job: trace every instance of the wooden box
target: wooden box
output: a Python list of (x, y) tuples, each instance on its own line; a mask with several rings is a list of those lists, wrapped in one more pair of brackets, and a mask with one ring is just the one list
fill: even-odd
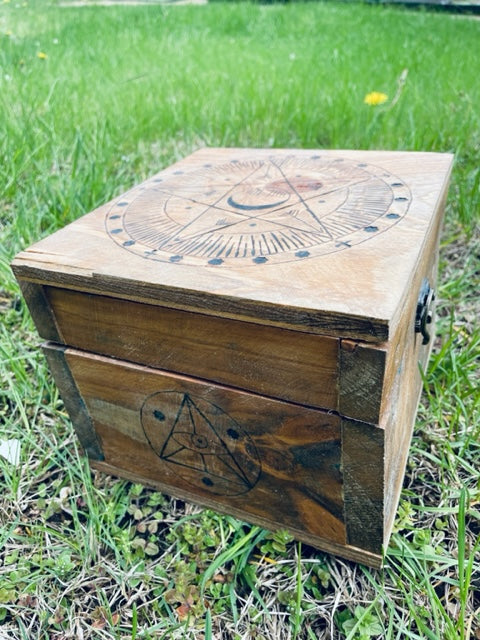
[(328, 551), (375, 566), (380, 565), (396, 511), (421, 385), (420, 365), (425, 366), (429, 351), (439, 232), (453, 156), (437, 153), (231, 149), (202, 149), (19, 254), (12, 265), (42, 339), (49, 363), (80, 440), (94, 467), (155, 486), (161, 490), (272, 529), (286, 528), (301, 540)]

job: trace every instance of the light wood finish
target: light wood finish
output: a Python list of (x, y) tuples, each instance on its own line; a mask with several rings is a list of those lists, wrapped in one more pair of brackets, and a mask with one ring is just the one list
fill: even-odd
[(420, 262), (416, 271), (412, 276), (411, 291), (418, 293), (406, 298), (404, 305), (404, 317), (389, 347), (385, 375), (386, 381), (385, 386), (388, 391), (383, 396), (381, 413), (386, 432), (385, 455), (385, 540), (389, 539), (400, 496), (406, 463), (422, 386), (421, 370), (425, 372), (434, 339), (434, 317), (429, 329), (432, 338), (427, 345), (422, 344), (422, 336), (412, 330), (412, 325), (406, 320), (415, 316), (416, 306), (423, 278), (427, 278), (434, 289), (436, 287), (438, 266), (439, 243), (446, 195), (446, 190), (442, 196), (436, 217), (429, 234), (425, 241)]
[[(12, 265), (19, 278), (165, 306), (333, 336), (377, 342), (386, 341), (403, 315), (405, 297), (435, 216), (441, 194), (445, 191), (453, 157), (447, 154), (398, 152), (225, 149), (203, 149), (23, 252)], [(245, 238), (251, 238), (248, 258), (229, 253), (227, 245), (236, 242), (244, 249)], [(223, 257), (216, 258), (214, 249), (199, 257), (198, 248), (216, 237)], [(284, 245), (272, 244), (282, 229)], [(208, 264), (212, 260), (223, 260), (223, 264)], [(176, 241), (183, 251), (175, 254)]]

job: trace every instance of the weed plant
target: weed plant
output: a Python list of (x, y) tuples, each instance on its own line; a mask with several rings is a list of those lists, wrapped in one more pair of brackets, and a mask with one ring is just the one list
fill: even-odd
[[(480, 429), (479, 328), (480, 88), (478, 77), (480, 22), (469, 17), (349, 3), (217, 4), (202, 6), (145, 6), (71, 7), (39, 0), (13, 1), (0, 4), (0, 414), (0, 439), (21, 441), (19, 465), (0, 459), (0, 639), (5, 640), (61, 640), (69, 638), (138, 639), (389, 639), (472, 640), (480, 638), (479, 485)], [(38, 340), (8, 265), (15, 252), (65, 224), (202, 145), (225, 146), (392, 149), (455, 152), (456, 158), (441, 249), (437, 335), (424, 389), (394, 533), (382, 572), (337, 559), (293, 541), (285, 532), (270, 532), (165, 496), (140, 486), (89, 471), (38, 347)], [(364, 104), (365, 95), (375, 90), (389, 96), (383, 104)]]

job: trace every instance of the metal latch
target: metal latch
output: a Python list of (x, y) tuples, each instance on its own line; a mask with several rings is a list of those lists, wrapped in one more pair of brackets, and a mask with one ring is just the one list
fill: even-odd
[(427, 278), (423, 278), (421, 287), (417, 303), (415, 323), (415, 333), (422, 333), (423, 339), (422, 344), (425, 345), (429, 343), (430, 339), (430, 334), (427, 325), (431, 324), (433, 317), (433, 303), (435, 299), (435, 291), (431, 287)]

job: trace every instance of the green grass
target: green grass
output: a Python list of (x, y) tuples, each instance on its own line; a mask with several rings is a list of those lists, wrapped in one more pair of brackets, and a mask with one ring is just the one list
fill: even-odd
[[(21, 439), (21, 465), (15, 468), (0, 457), (0, 639), (127, 638), (284, 639), (363, 638), (463, 640), (478, 639), (480, 602), (479, 571), (480, 347), (479, 308), (480, 124), (478, 66), (479, 21), (465, 17), (367, 5), (324, 3), (273, 5), (218, 3), (200, 7), (111, 7), (61, 8), (54, 2), (0, 3), (0, 378), (0, 439)], [(394, 533), (383, 571), (375, 571), (322, 554), (279, 533), (272, 533), (88, 470), (38, 347), (38, 339), (8, 266), (16, 251), (72, 220), (202, 145), (398, 149), (454, 152), (456, 157), (441, 253), (437, 339), (428, 372)], [(389, 101), (373, 108), (362, 103), (366, 93), (375, 90), (389, 94)]]

